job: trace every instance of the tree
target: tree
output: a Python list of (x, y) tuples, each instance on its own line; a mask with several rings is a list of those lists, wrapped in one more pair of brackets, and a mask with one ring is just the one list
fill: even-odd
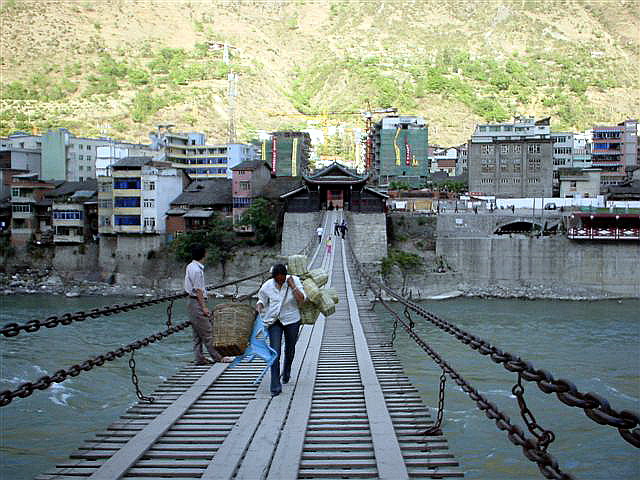
[(255, 234), (255, 243), (259, 245), (264, 245), (271, 246), (275, 244), (277, 240), (276, 225), (276, 217), (274, 214), (274, 207), (266, 198), (255, 198), (250, 207), (246, 210), (241, 219), (241, 225), (246, 225), (251, 226)]
[(223, 278), (226, 274), (225, 269), (227, 261), (233, 258), (233, 249), (236, 245), (236, 241), (231, 220), (217, 215), (212, 218), (211, 223), (207, 229), (199, 230), (182, 235), (173, 240), (170, 247), (177, 260), (188, 263), (191, 259), (191, 246), (196, 243), (204, 245), (207, 251), (206, 263), (210, 265), (218, 265), (222, 266)]
[(395, 249), (390, 249), (388, 255), (382, 259), (381, 270), (382, 276), (386, 278), (391, 272), (393, 267), (397, 266), (400, 270), (402, 277), (402, 281), (401, 294), (404, 295), (409, 274), (420, 272), (424, 263), (423, 258), (416, 254), (410, 253)]

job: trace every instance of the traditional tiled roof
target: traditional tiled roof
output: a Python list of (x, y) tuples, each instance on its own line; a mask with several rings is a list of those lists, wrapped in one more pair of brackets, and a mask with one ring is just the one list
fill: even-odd
[(263, 188), (261, 192), (257, 195), (272, 199), (277, 199), (288, 192), (299, 188), (303, 186), (302, 181), (296, 177), (277, 177), (271, 179)]
[(222, 178), (215, 178), (213, 179), (201, 179), (195, 180), (186, 188), (184, 192), (171, 202), (171, 206), (187, 205), (191, 207), (201, 207), (227, 205), (232, 205), (232, 184), (230, 179)]
[(267, 163), (260, 160), (246, 160), (230, 169), (233, 171), (238, 170), (256, 170), (262, 163), (266, 168), (270, 168)]
[(97, 192), (97, 179), (88, 179), (81, 182), (57, 182), (56, 188), (53, 189), (45, 193), (45, 197), (54, 198), (66, 196), (81, 191), (86, 191)]

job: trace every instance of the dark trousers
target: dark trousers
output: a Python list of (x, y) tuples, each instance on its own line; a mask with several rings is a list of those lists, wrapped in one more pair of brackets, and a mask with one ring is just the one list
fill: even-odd
[(195, 361), (201, 363), (206, 361), (203, 351), (204, 346), (214, 361), (219, 361), (224, 357), (213, 347), (212, 340), (212, 332), (211, 319), (205, 315), (196, 298), (190, 297), (187, 304), (188, 315), (192, 325), (193, 337), (193, 349)]
[(279, 394), (282, 390), (282, 386), (280, 378), (280, 364), (282, 341), (282, 337), (284, 333), (285, 344), (284, 365), (282, 376), (285, 381), (288, 381), (291, 373), (291, 367), (295, 353), (295, 346), (299, 332), (300, 322), (284, 326), (280, 321), (276, 321), (268, 330), (270, 345), (276, 352), (277, 356), (271, 367), (271, 381), (270, 390), (272, 394)]

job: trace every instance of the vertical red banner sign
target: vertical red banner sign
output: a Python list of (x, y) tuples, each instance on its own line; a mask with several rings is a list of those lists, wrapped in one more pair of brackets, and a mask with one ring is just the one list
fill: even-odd
[(407, 135), (405, 135), (405, 162), (407, 166), (411, 166), (411, 149), (410, 144), (409, 144)]
[(276, 168), (277, 148), (277, 141), (275, 136), (273, 136), (272, 141), (272, 173), (275, 174), (276, 172)]

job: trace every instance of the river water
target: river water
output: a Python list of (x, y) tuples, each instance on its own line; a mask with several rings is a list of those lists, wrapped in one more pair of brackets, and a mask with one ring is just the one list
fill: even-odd
[[(567, 378), (575, 383), (580, 391), (592, 391), (609, 399), (614, 409), (640, 410), (640, 300), (585, 302), (462, 299), (425, 303), (427, 309), (499, 347), (532, 362), (535, 367), (549, 370), (556, 378)], [(27, 479), (53, 467), (112, 422), (137, 400), (131, 382), (126, 356), (23, 399), (17, 399), (0, 410), (0, 479), (12, 480)], [(26, 381), (31, 381), (166, 328), (166, 304), (108, 317), (103, 317), (1, 340), (0, 389), (13, 389)], [(581, 410), (563, 405), (555, 396), (542, 393), (535, 384), (524, 382), (529, 406), (539, 424), (556, 432), (556, 440), (549, 448), (562, 469), (581, 479), (619, 480), (640, 478), (640, 455), (610, 427), (600, 426), (586, 417)], [(476, 406), (450, 379), (447, 383), (443, 430), (468, 479), (510, 480), (542, 478), (536, 468)], [(496, 404), (516, 423), (522, 425), (511, 389), (516, 376), (427, 323), (417, 321), (416, 330), (471, 384)], [(135, 352), (140, 387), (146, 394), (192, 358), (188, 329)], [(36, 295), (0, 297), (0, 324), (15, 321), (22, 323), (35, 318), (112, 304), (119, 300), (107, 297), (72, 298)], [(406, 371), (429, 405), (436, 405), (439, 370), (400, 329), (395, 342)], [(174, 323), (185, 318), (184, 301), (178, 301), (173, 312)], [(377, 310), (390, 335), (392, 326), (387, 314)]]

